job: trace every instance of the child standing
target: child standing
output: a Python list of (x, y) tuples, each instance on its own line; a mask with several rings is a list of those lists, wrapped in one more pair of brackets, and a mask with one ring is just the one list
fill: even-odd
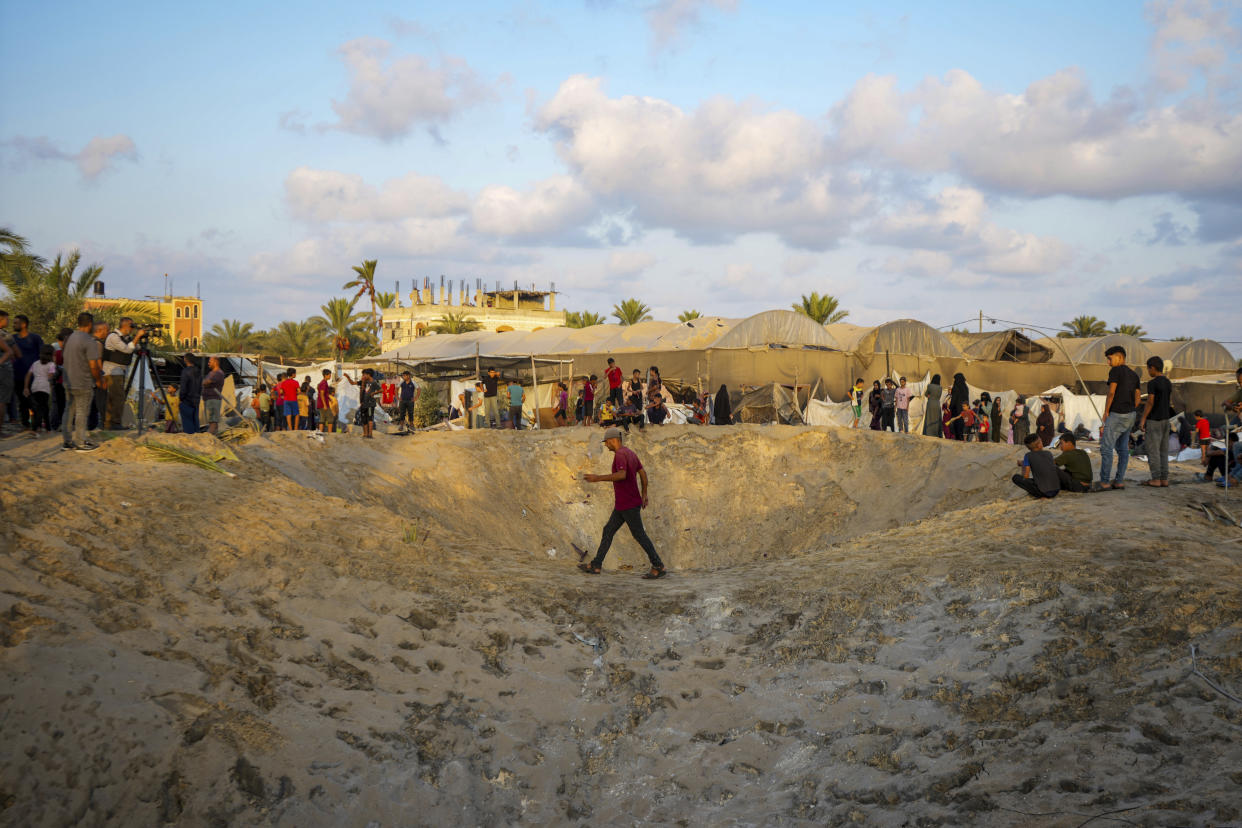
[(39, 354), (39, 361), (30, 366), (25, 379), (25, 394), (31, 401), (33, 416), (30, 422), (30, 434), (36, 434), (41, 422), (46, 431), (51, 431), (50, 414), (50, 400), (52, 389), (52, 381), (56, 372), (56, 366), (53, 361), (54, 349), (51, 345), (42, 345)]

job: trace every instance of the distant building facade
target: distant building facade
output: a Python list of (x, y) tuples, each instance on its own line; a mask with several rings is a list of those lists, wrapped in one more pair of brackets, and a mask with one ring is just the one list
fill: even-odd
[(201, 346), (203, 325), (202, 314), (202, 301), (196, 297), (172, 296), (138, 299), (106, 297), (102, 295), (94, 295), (85, 301), (86, 310), (108, 308), (123, 304), (157, 319), (169, 329), (172, 341), (164, 344), (176, 347), (197, 348)]
[(519, 289), (484, 291), (480, 282), (472, 295), (467, 293), (465, 282), (460, 282), (455, 303), (453, 285), (440, 282), (439, 302), (435, 301), (435, 289), (426, 278), (423, 289), (414, 289), (409, 295), (411, 306), (387, 308), (382, 313), (382, 348), (386, 350), (403, 345), (430, 334), (439, 320), (447, 313), (478, 321), (481, 330), (496, 332), (511, 331), (534, 331), (549, 327), (563, 327), (566, 323), (565, 311), (555, 309), (555, 288), (545, 291)]

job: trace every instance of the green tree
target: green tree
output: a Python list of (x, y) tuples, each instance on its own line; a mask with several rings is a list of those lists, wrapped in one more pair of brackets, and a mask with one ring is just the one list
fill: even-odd
[(482, 324), (472, 317), (466, 317), (464, 311), (459, 313), (448, 312), (441, 316), (432, 327), (433, 332), (443, 334), (454, 334), (478, 331)]
[(441, 401), (438, 395), (430, 385), (422, 385), (421, 392), (415, 404), (413, 415), (413, 421), (416, 428), (425, 428), (440, 422), (442, 415)]
[(352, 267), (356, 277), (344, 285), (344, 289), (359, 288), (354, 299), (354, 303), (365, 294), (368, 298), (371, 306), (371, 327), (377, 341), (379, 341), (381, 333), (381, 323), (377, 305), (377, 295), (374, 282), (377, 260), (364, 260), (362, 264)]
[(1061, 323), (1064, 330), (1057, 333), (1058, 337), (1076, 337), (1080, 338), (1102, 336), (1107, 333), (1107, 323), (1093, 316), (1081, 315), (1068, 322)]
[(380, 310), (385, 310), (397, 307), (398, 299), (396, 292), (378, 292), (376, 295), (376, 304)]
[(331, 344), (321, 326), (309, 320), (303, 321), (283, 321), (264, 336), (263, 351), (292, 359), (314, 359), (323, 357), (329, 353)]
[(623, 325), (629, 326), (645, 321), (651, 320), (650, 307), (635, 298), (624, 299), (620, 304), (614, 306), (612, 314)]
[(214, 324), (208, 333), (202, 338), (202, 346), (205, 351), (229, 353), (248, 353), (258, 350), (261, 338), (250, 323), (237, 320), (225, 319)]
[(573, 328), (583, 328), (601, 324), (605, 321), (602, 315), (589, 311), (571, 311), (566, 313), (566, 327)]
[(847, 310), (839, 310), (839, 299), (827, 294), (820, 296), (816, 291), (809, 295), (802, 295), (800, 302), (792, 305), (792, 309), (810, 318), (818, 324), (822, 325), (839, 322), (850, 314)]
[[(344, 350), (353, 351), (372, 348), (375, 344), (374, 336), (366, 325), (368, 314), (355, 311), (356, 299), (352, 301), (342, 297), (336, 297), (321, 306), (322, 315), (312, 317), (309, 321), (317, 325), (330, 340), (335, 358), (339, 360)], [(348, 348), (340, 348), (341, 344), (347, 344)]]
[(1142, 340), (1147, 337), (1147, 333), (1140, 325), (1132, 324), (1122, 324), (1115, 327), (1112, 331), (1112, 333), (1122, 334), (1134, 337)]
[(1168, 341), (1182, 342), (1187, 341), (1192, 341), (1193, 338), (1189, 336), (1177, 336), (1172, 338)]
[(684, 323), (694, 319), (701, 318), (701, 313), (697, 310), (692, 309), (681, 312), (678, 317), (678, 321)]

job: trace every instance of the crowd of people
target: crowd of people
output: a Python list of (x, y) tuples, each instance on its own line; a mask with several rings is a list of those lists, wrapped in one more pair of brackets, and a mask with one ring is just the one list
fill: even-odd
[[(695, 424), (730, 424), (734, 422), (727, 386), (722, 385), (716, 394), (699, 394), (689, 388), (678, 395), (663, 384), (658, 366), (651, 366), (646, 370), (634, 368), (628, 380), (614, 358), (608, 358), (603, 380), (594, 374), (571, 382), (557, 381), (553, 383), (553, 428), (573, 425), (617, 426), (627, 433), (633, 425), (641, 430), (648, 425), (661, 425), (671, 421), (669, 400), (685, 406), (688, 411), (687, 422)], [(525, 390), (515, 378), (505, 383), (496, 367), (490, 367), (483, 378), (469, 381), (457, 396), (449, 413), (452, 420), (460, 418), (467, 429), (496, 428), (523, 429)], [(572, 407), (570, 402), (571, 384), (577, 387)]]

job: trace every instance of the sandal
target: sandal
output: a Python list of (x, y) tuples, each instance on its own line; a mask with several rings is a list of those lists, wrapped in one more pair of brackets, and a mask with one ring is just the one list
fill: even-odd
[(587, 574), (597, 575), (601, 573), (601, 570), (586, 563), (582, 563), (578, 565), (578, 569)]
[(661, 578), (666, 575), (666, 570), (663, 568), (653, 568), (651, 571), (641, 576), (644, 579), (652, 580)]
[(1158, 488), (1163, 486), (1160, 482), (1153, 480), (1145, 480), (1147, 481), (1142, 481), (1139, 485), (1146, 487)]

